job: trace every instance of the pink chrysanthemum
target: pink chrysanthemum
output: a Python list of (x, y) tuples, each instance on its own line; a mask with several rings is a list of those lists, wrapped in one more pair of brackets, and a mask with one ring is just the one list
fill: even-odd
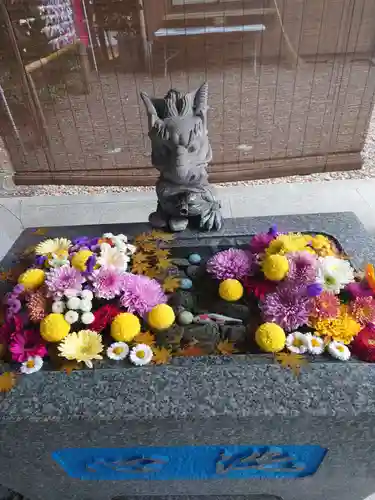
[(92, 273), (92, 285), (93, 291), (96, 297), (108, 300), (112, 299), (121, 294), (123, 288), (124, 280), (125, 273), (119, 269), (113, 268), (100, 268)]
[(366, 297), (357, 297), (350, 307), (351, 312), (353, 316), (357, 321), (363, 325), (367, 325), (369, 323), (375, 323), (375, 299), (370, 296)]
[(338, 316), (339, 312), (340, 301), (337, 296), (330, 292), (324, 291), (317, 297), (315, 299), (314, 297), (312, 310), (311, 315), (318, 319), (323, 319), (334, 318)]
[(11, 353), (12, 360), (16, 361), (21, 363), (25, 361), (30, 357), (39, 356), (43, 358), (47, 354), (47, 350), (45, 345), (42, 339), (37, 331), (31, 330), (24, 330), (24, 331), (15, 333), (12, 337), (10, 344), (9, 349)]
[(138, 314), (143, 317), (148, 312), (155, 306), (162, 303), (166, 303), (167, 299), (159, 283), (155, 280), (142, 275), (127, 274), (125, 277), (123, 286), (124, 292), (120, 300), (122, 306), (128, 309), (129, 312)]
[(293, 331), (307, 323), (308, 317), (311, 310), (311, 299), (305, 294), (301, 294), (298, 288), (294, 289), (294, 290), (288, 287), (283, 287), (275, 292), (265, 296), (264, 301), (259, 305), (262, 312), (263, 318), (266, 322), (272, 322), (277, 324), (287, 331)]
[(84, 278), (78, 270), (74, 268), (69, 265), (65, 265), (50, 270), (46, 275), (45, 283), (47, 287), (48, 291), (48, 295), (57, 298), (61, 298), (66, 290), (70, 289), (79, 291), (82, 290), (82, 283), (84, 282)]
[(272, 240), (275, 239), (275, 234), (269, 232), (267, 233), (260, 233), (253, 236), (251, 241), (250, 244), (250, 248), (251, 252), (258, 254), (259, 253), (264, 253), (267, 248)]
[(289, 267), (288, 280), (297, 281), (303, 283), (307, 285), (315, 282), (317, 269), (317, 259), (315, 255), (309, 252), (305, 251), (301, 251), (297, 252), (293, 252), (288, 254)]
[(207, 261), (207, 271), (219, 280), (232, 279), (240, 279), (246, 276), (250, 273), (251, 265), (252, 261), (250, 253), (240, 249), (231, 248), (231, 249), (220, 251)]

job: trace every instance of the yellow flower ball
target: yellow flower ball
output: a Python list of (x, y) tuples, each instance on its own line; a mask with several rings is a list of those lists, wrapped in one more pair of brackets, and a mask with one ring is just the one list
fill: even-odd
[(169, 328), (174, 323), (175, 319), (175, 315), (173, 309), (169, 305), (165, 304), (159, 304), (150, 311), (148, 315), (148, 323), (150, 327), (156, 330), (163, 330)]
[(264, 323), (256, 330), (255, 337), (256, 342), (262, 351), (269, 352), (279, 352), (285, 347), (286, 337), (284, 330), (276, 324), (272, 323)]
[(265, 276), (268, 280), (273, 281), (280, 281), (285, 278), (288, 273), (289, 269), (289, 264), (288, 260), (285, 256), (276, 254), (274, 255), (270, 255), (265, 258), (262, 264), (262, 269)]
[(18, 281), (19, 284), (23, 285), (26, 291), (32, 291), (42, 286), (45, 280), (45, 272), (40, 269), (29, 269), (19, 276)]
[(219, 296), (224, 300), (231, 302), (238, 301), (243, 295), (244, 290), (242, 284), (238, 280), (232, 279), (228, 279), (221, 282), (219, 286)]
[(51, 313), (45, 317), (42, 321), (40, 325), (40, 333), (43, 339), (49, 342), (59, 342), (67, 336), (70, 330), (70, 325), (65, 319), (63, 314)]
[(140, 321), (138, 317), (131, 313), (121, 313), (116, 316), (113, 321), (111, 325), (111, 335), (116, 341), (121, 342), (130, 342), (140, 333), (141, 327)]
[(80, 271), (85, 271), (86, 269), (86, 263), (89, 257), (93, 255), (93, 252), (92, 252), (88, 250), (82, 250), (78, 252), (72, 257), (71, 263), (73, 267)]

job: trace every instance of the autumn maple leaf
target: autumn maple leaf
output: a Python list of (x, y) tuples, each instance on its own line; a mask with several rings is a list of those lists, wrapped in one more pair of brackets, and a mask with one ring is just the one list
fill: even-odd
[(67, 375), (71, 375), (72, 371), (77, 370), (81, 370), (83, 366), (83, 364), (73, 360), (71, 361), (63, 361), (59, 367), (59, 371), (64, 372), (66, 372)]
[(0, 392), (5, 393), (11, 391), (16, 384), (16, 377), (15, 373), (11, 372), (5, 372), (0, 375)]
[(155, 257), (159, 260), (168, 259), (169, 256), (170, 258), (170, 251), (166, 249), (160, 249), (158, 248), (154, 253)]
[(143, 243), (140, 245), (143, 251), (149, 253), (154, 254), (157, 249), (158, 248), (156, 243), (151, 241)]
[(162, 231), (154, 230), (152, 231), (151, 231), (150, 235), (153, 239), (162, 241), (164, 242), (168, 242), (173, 241), (174, 237), (175, 236), (171, 233), (167, 233)]
[(150, 268), (149, 264), (147, 263), (141, 263), (137, 264), (133, 264), (132, 267), (132, 272), (135, 274), (147, 274), (147, 272)]
[(136, 264), (142, 264), (147, 262), (148, 260), (148, 256), (140, 252), (134, 254), (132, 260), (133, 265)]
[(140, 245), (144, 243), (145, 242), (150, 241), (150, 233), (142, 233), (138, 235), (137, 235), (134, 240), (134, 243)]
[(153, 350), (153, 363), (157, 365), (160, 365), (165, 364), (169, 362), (172, 356), (171, 350), (168, 349), (164, 347), (154, 347)]
[(138, 344), (144, 344), (150, 346), (150, 347), (154, 345), (155, 343), (155, 336), (151, 333), (148, 330), (147, 332), (143, 332), (139, 334), (135, 337), (133, 341)]
[(306, 358), (300, 354), (290, 352), (286, 353), (276, 353), (275, 356), (276, 361), (284, 368), (290, 368), (297, 377), (300, 373), (301, 367), (307, 365), (308, 362)]
[(227, 340), (219, 342), (216, 348), (219, 353), (223, 355), (232, 355), (235, 351), (235, 347), (234, 343)]
[(163, 270), (170, 269), (168, 268), (173, 267), (173, 265), (171, 261), (167, 259), (163, 259), (165, 260), (159, 260), (157, 264), (158, 269)]
[(151, 279), (154, 279), (160, 277), (160, 271), (155, 268), (149, 268), (144, 274)]
[(176, 355), (179, 356), (189, 357), (200, 356), (205, 355), (205, 353), (201, 347), (195, 345), (191, 345), (179, 350)]
[(178, 289), (180, 285), (180, 279), (175, 277), (169, 276), (164, 280), (164, 281), (162, 286), (164, 291), (168, 293), (172, 293)]

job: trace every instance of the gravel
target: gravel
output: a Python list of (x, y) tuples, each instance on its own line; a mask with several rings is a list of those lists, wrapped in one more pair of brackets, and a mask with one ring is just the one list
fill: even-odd
[[(268, 179), (223, 183), (216, 184), (217, 187), (234, 186), (251, 186), (273, 184), (296, 183), (302, 183), (354, 179), (368, 179), (375, 178), (375, 113), (371, 121), (364, 149), (362, 153), (363, 161), (363, 166), (361, 170), (338, 172), (319, 173), (301, 176), (300, 175)], [(35, 196), (55, 196), (85, 194), (121, 193), (126, 192), (149, 192), (154, 191), (154, 187), (146, 186), (142, 187), (138, 186), (98, 186), (54, 185), (37, 185), (35, 186), (18, 186), (14, 192), (9, 196), (20, 196), (24, 197)], [(0, 163), (7, 163), (4, 154), (5, 152), (0, 146)]]

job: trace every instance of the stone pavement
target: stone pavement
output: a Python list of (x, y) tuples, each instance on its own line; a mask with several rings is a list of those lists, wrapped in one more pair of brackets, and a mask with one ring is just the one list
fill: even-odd
[[(222, 203), (224, 217), (240, 217), (349, 211), (354, 212), (364, 225), (368, 231), (375, 234), (375, 180), (341, 180), (332, 182), (293, 184), (278, 184), (255, 186), (238, 186), (218, 188), (218, 196)], [(16, 197), (0, 199), (0, 258), (4, 255), (24, 228), (45, 226), (137, 222), (146, 221), (149, 214), (156, 206), (155, 192), (131, 192), (118, 194), (108, 193), (101, 195), (85, 195), (52, 197), (44, 196), (25, 198)]]

